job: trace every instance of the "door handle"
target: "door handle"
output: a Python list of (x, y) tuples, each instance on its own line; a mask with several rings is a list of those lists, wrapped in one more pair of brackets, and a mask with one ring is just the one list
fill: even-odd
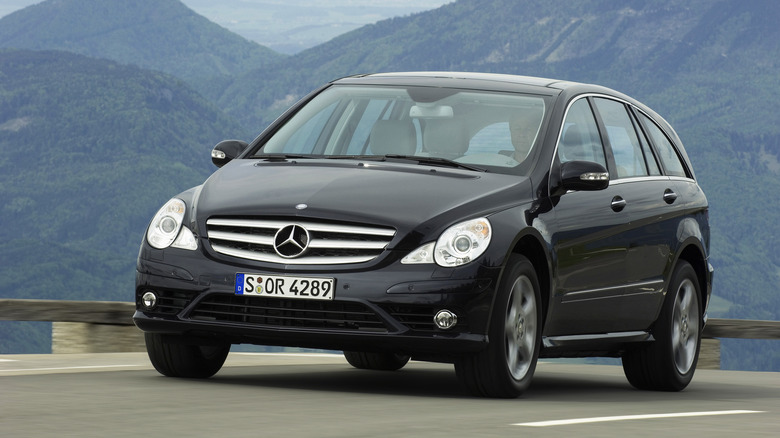
[(674, 203), (678, 196), (673, 190), (667, 188), (664, 193), (663, 195), (663, 199), (667, 204), (671, 204)]
[(611, 204), (611, 209), (616, 212), (619, 212), (623, 210), (627, 204), (627, 203), (623, 198), (619, 196), (616, 196), (612, 199)]

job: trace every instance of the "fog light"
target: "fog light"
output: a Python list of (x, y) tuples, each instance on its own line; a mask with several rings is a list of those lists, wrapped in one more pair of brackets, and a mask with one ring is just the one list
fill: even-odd
[(434, 317), (434, 322), (438, 328), (445, 330), (449, 329), (453, 327), (457, 324), (457, 315), (452, 312), (448, 310), (439, 310)]
[(156, 307), (158, 298), (154, 292), (148, 291), (142, 295), (141, 302), (142, 306), (147, 310), (151, 310)]

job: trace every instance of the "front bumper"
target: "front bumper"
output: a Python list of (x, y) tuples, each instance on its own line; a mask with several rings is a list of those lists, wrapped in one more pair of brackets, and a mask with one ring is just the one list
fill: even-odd
[[(200, 252), (171, 249), (160, 251), (144, 246), (140, 253), (137, 267), (135, 324), (143, 331), (183, 336), (193, 342), (267, 345), (340, 350), (393, 352), (444, 360), (451, 356), (479, 351), (486, 346), (488, 320), (500, 268), (485, 267), (475, 263), (461, 267), (446, 269), (430, 265), (375, 264), (359, 269), (338, 266), (332, 270), (299, 266), (284, 271), (243, 265), (241, 261), (215, 260)], [(330, 301), (235, 295), (235, 276), (239, 271), (273, 275), (291, 275), (335, 278), (336, 296)], [(458, 324), (447, 330), (437, 328), (433, 320), (435, 313), (443, 309), (450, 310), (458, 316)], [(152, 309), (143, 308), (140, 298), (148, 290), (158, 296), (158, 304)]]

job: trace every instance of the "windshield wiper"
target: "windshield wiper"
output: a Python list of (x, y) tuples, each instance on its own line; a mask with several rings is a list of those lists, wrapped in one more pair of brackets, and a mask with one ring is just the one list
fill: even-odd
[(433, 157), (410, 155), (393, 154), (379, 155), (303, 155), (276, 153), (269, 154), (256, 154), (252, 158), (275, 160), (300, 159), (298, 158), (308, 159), (356, 160), (387, 161), (389, 159), (413, 161), (422, 164), (447, 167), (482, 172), (487, 172), (487, 169), (472, 165), (460, 163), (455, 161), (439, 157)]
[(410, 155), (388, 154), (383, 156), (386, 158), (397, 159), (412, 160), (422, 164), (435, 165), (469, 170), (481, 172), (487, 172), (487, 169), (476, 166), (461, 163), (451, 160), (439, 157), (433, 157)]
[(314, 156), (308, 155), (295, 154), (273, 153), (268, 153), (266, 154), (256, 154), (251, 157), (253, 158), (260, 159), (277, 160), (298, 159), (302, 159), (315, 158)]

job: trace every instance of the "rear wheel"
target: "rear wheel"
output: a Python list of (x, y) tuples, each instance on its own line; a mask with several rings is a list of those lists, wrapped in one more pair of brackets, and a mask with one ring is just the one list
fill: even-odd
[(186, 338), (155, 333), (145, 333), (145, 341), (149, 358), (154, 367), (159, 373), (169, 377), (200, 378), (207, 378), (212, 376), (220, 370), (225, 361), (230, 349), (230, 345), (194, 345), (187, 342)]
[(655, 341), (638, 349), (626, 351), (622, 359), (624, 372), (630, 384), (639, 389), (669, 391), (679, 391), (685, 388), (692, 379), (698, 358), (701, 339), (701, 322), (700, 289), (697, 277), (692, 265), (682, 260), (674, 271), (660, 317), (656, 323), (653, 333)]
[(344, 351), (343, 353), (349, 364), (356, 368), (361, 369), (389, 371), (395, 371), (404, 367), (410, 361), (410, 356), (406, 355), (391, 353), (382, 353), (360, 352)]
[(505, 274), (500, 283), (488, 332), (489, 340), (487, 348), (478, 354), (457, 361), (455, 365), (457, 376), (474, 395), (493, 397), (514, 398), (523, 393), (529, 386), (536, 367), (541, 341), (541, 323), (542, 319), (539, 284), (533, 265), (525, 256), (514, 255), (510, 258)]

